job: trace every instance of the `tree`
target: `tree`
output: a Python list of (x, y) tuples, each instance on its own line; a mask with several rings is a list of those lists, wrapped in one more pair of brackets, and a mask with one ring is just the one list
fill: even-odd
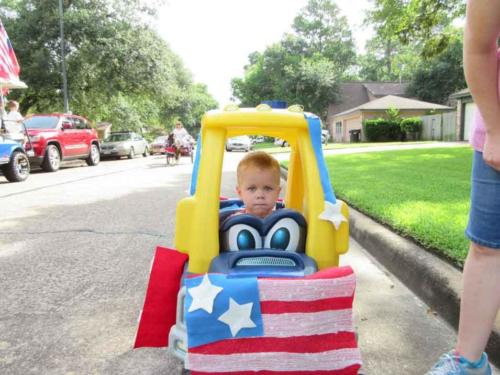
[[(192, 116), (189, 106), (181, 106), (182, 102), (191, 100), (187, 95), (196, 92), (198, 101), (200, 95), (207, 95), (206, 101), (214, 100), (206, 91), (202, 94), (192, 89), (193, 85), (191, 74), (184, 66), (180, 58), (172, 52), (166, 42), (147, 26), (149, 18), (154, 16), (154, 7), (164, 1), (120, 0), (66, 0), (64, 8), (65, 44), (71, 110), (97, 121), (108, 121), (113, 123), (113, 129), (128, 129), (157, 128), (165, 125), (175, 117)], [(62, 101), (60, 68), (61, 64), (59, 30), (59, 15), (56, 1), (46, 2), (34, 2), (30, 0), (11, 0), (0, 8), (0, 14), (5, 16), (5, 23), (15, 47), (22, 69), (21, 76), (29, 88), (18, 93), (23, 112), (41, 112), (62, 111)], [(167, 110), (174, 107), (177, 112)]]
[(446, 49), (441, 53), (433, 58), (421, 61), (419, 66), (412, 79), (408, 88), (407, 94), (416, 97), (421, 100), (431, 102), (445, 104), (450, 94), (466, 87), (466, 84), (463, 72), (463, 49), (462, 34), (460, 30), (455, 30), (454, 34), (450, 32), (451, 38)]
[(353, 38), (346, 16), (340, 16), (340, 10), (334, 1), (328, 0), (309, 0), (308, 4), (294, 20), (292, 27), (296, 35), (303, 44), (307, 57), (318, 54), (325, 58), (335, 62), (338, 68), (343, 72), (353, 64), (356, 57)]
[(450, 35), (447, 28), (456, 17), (462, 17), (465, 13), (465, 3), (461, 0), (372, 0), (373, 4), (373, 9), (367, 12), (365, 22), (373, 25), (378, 36), (385, 40), (390, 40), (394, 38), (398, 38), (400, 42), (406, 45), (415, 42), (419, 42), (423, 44), (422, 55), (428, 57), (434, 56), (445, 49), (450, 39)]
[(339, 9), (333, 1), (327, 0), (310, 0), (308, 4), (295, 19), (292, 26), (294, 33), (284, 35), (281, 41), (269, 46), (262, 52), (254, 52), (249, 57), (249, 63), (245, 68), (244, 78), (232, 78), (233, 96), (241, 100), (243, 105), (255, 106), (264, 100), (275, 99), (285, 100), (292, 104), (302, 104), (307, 111), (314, 112), (325, 118), (328, 104), (337, 99), (338, 91), (338, 83), (348, 72), (355, 59), (354, 42), (345, 17), (339, 15)]
[(420, 55), (421, 45), (403, 45), (398, 39), (394, 38), (383, 40), (380, 36), (376, 36), (367, 42), (366, 51), (364, 55), (358, 56), (357, 62), (359, 78), (363, 80), (376, 81), (406, 81), (410, 80), (418, 65), (421, 58)]

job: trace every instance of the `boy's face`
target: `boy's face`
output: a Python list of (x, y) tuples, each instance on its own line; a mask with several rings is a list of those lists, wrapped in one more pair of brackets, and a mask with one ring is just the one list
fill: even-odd
[(269, 215), (273, 210), (280, 193), (279, 178), (276, 177), (276, 172), (271, 169), (263, 169), (252, 166), (250, 166), (241, 172), (240, 180), (236, 190), (239, 196), (245, 204), (246, 212), (263, 218)]

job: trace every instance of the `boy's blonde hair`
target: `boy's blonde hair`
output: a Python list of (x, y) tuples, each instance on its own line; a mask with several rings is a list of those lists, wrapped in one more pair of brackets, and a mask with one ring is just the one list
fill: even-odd
[(280, 166), (277, 160), (269, 154), (265, 152), (261, 151), (256, 151), (247, 154), (239, 163), (237, 169), (237, 180), (240, 185), (244, 173), (248, 168), (253, 167), (260, 169), (271, 170), (275, 173), (276, 182), (279, 186), (280, 180)]

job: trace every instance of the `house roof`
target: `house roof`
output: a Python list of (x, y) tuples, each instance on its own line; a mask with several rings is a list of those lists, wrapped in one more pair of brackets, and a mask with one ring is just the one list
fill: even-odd
[(345, 82), (340, 85), (340, 102), (329, 104), (329, 116), (335, 115), (361, 105), (370, 101), (369, 94), (376, 97), (380, 97), (388, 95), (397, 95), (404, 96), (408, 83), (388, 82), (361, 82)]
[(470, 89), (466, 88), (451, 94), (449, 97), (451, 99), (456, 99), (466, 97), (471, 97)]
[(389, 95), (405, 96), (406, 88), (407, 90), (408, 85), (407, 83), (391, 82), (368, 82), (364, 83), (364, 87), (373, 95), (377, 97), (381, 97)]
[(343, 115), (357, 111), (369, 110), (376, 111), (378, 110), (383, 111), (387, 110), (391, 108), (396, 108), (402, 110), (429, 110), (436, 109), (447, 110), (451, 110), (452, 108), (447, 106), (401, 97), (393, 95), (388, 95), (383, 97), (363, 104), (356, 107), (340, 113), (335, 114), (335, 116)]

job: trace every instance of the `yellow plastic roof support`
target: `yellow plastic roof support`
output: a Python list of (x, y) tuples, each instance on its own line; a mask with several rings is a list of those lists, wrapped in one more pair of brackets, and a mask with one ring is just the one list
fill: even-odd
[[(348, 249), (348, 223), (343, 221), (338, 230), (329, 222), (319, 218), (325, 207), (323, 190), (315, 154), (311, 140), (308, 122), (300, 108), (290, 110), (235, 108), (231, 109), (210, 111), (203, 115), (201, 129), (201, 154), (195, 194), (191, 197), (182, 199), (177, 206), (176, 219), (175, 246), (178, 250), (189, 254), (189, 271), (195, 273), (204, 273), (208, 271), (211, 260), (219, 254), (219, 203), (223, 156), (226, 139), (240, 135), (263, 135), (285, 139), (292, 147), (285, 205), (302, 213), (306, 219), (308, 226), (306, 253), (314, 259), (320, 268), (338, 265), (339, 255)], [(342, 203), (342, 212), (346, 218), (348, 213), (346, 204)]]

